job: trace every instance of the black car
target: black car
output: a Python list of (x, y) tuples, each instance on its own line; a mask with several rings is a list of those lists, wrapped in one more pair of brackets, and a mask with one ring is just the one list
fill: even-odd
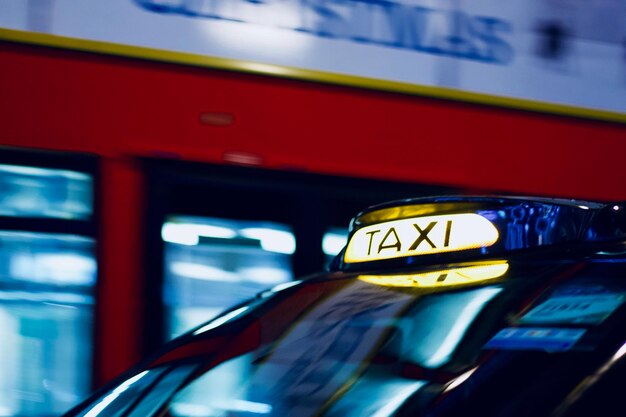
[(626, 366), (626, 206), (619, 202), (610, 204), (565, 200), (487, 197), (443, 197), (400, 201), (368, 209), (351, 220), (349, 241), (328, 272), (264, 292), (165, 346), (161, 353), (151, 358), (70, 412), (67, 416), (195, 416), (327, 416), (591, 416), (625, 416)]

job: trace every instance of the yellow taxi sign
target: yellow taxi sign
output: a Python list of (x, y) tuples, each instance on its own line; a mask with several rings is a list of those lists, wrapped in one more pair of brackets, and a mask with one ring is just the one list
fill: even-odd
[(505, 262), (441, 270), (418, 274), (394, 275), (362, 275), (358, 277), (360, 280), (377, 285), (393, 287), (413, 287), (424, 288), (449, 287), (480, 283), (502, 277), (507, 272), (509, 265)]
[(357, 230), (349, 240), (344, 257), (346, 263), (374, 261), (420, 255), (424, 255), (465, 250), (491, 246), (499, 239), (499, 233), (495, 226), (487, 219), (479, 214), (471, 213), (430, 216), (396, 220), (367, 226)]

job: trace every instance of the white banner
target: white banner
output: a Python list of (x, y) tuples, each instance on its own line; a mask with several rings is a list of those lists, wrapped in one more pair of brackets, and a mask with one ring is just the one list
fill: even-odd
[(10, 29), (206, 56), (233, 59), (253, 64), (266, 64), (434, 87), (622, 113), (626, 113), (626, 0), (415, 0), (106, 0), (1, 0), (0, 5), (0, 27)]

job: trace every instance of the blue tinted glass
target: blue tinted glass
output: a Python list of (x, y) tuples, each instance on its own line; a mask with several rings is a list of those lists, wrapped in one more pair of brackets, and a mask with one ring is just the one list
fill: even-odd
[(0, 415), (13, 416), (36, 416), (59, 415), (81, 400), (90, 391), (91, 379), (93, 312), (93, 291), (97, 270), (92, 239), (68, 235), (0, 231), (0, 341)]
[(224, 310), (253, 296), (264, 289), (292, 280), (291, 257), (296, 247), (294, 235), (288, 227), (274, 223), (241, 221), (193, 217), (172, 217), (162, 226), (162, 237), (165, 242), (165, 277), (164, 300), (168, 314), (168, 336), (174, 337), (216, 316)]
[(80, 417), (119, 417), (128, 411), (136, 400), (145, 393), (146, 388), (150, 387), (155, 381), (165, 370), (164, 368), (155, 369), (141, 372), (126, 380), (111, 390), (101, 397), (93, 404), (77, 415)]
[(93, 182), (92, 177), (84, 173), (74, 171), (23, 166), (0, 164), (0, 215), (7, 216), (76, 219), (88, 219), (92, 215), (93, 207)]
[[(288, 311), (282, 310), (283, 315), (298, 319), (281, 321), (281, 314), (256, 315), (253, 321), (263, 335), (264, 329), (271, 333), (280, 325), (285, 333), (275, 332), (276, 339), (272, 341), (260, 339), (250, 351), (215, 366), (181, 389), (171, 401), (169, 413), (174, 416), (212, 416), (221, 417), (263, 415), (272, 416), (393, 416), (407, 399), (429, 383), (424, 372), (418, 378), (401, 371), (403, 364), (411, 364), (420, 369), (436, 369), (452, 363), (453, 356), (476, 319), (504, 289), (497, 286), (467, 288), (448, 292), (408, 291), (393, 291), (388, 288), (370, 285), (358, 279), (337, 280), (321, 284), (313, 279), (309, 286), (320, 291), (301, 291), (302, 303), (289, 303)], [(311, 294), (322, 295), (312, 303)]]
[(95, 282), (97, 269), (94, 254), (94, 239), (72, 235), (50, 234), (43, 233), (0, 231), (0, 283), (19, 285), (23, 287), (38, 285), (64, 286), (92, 286)]
[(348, 237), (348, 228), (333, 228), (326, 231), (323, 237), (322, 244), (322, 249), (324, 254), (325, 262), (325, 266), (328, 267), (337, 254), (338, 255), (346, 244)]

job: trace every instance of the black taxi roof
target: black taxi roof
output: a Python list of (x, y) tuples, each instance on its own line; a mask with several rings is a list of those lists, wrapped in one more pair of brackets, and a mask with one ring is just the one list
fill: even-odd
[[(626, 374), (626, 248), (622, 204), (500, 198), (449, 198), (408, 201), (371, 209), (353, 219), (350, 238), (364, 228), (428, 216), (427, 223), (407, 223), (415, 232), (409, 248), (418, 240), (429, 250), (437, 244), (434, 234), (429, 244), (422, 232), (434, 221), (444, 220), (442, 240), (460, 217), (431, 219), (435, 216), (470, 214), (484, 217), (500, 236), (515, 236), (522, 246), (503, 246), (491, 252), (475, 247), (432, 254), (404, 253), (400, 231), (397, 240), (383, 243), (383, 250), (401, 255), (362, 260), (350, 266), (344, 249), (333, 270), (264, 292), (172, 342), (69, 413), (68, 416), (298, 416), (549, 416), (624, 415), (625, 407), (619, 394)], [(371, 214), (398, 207), (413, 208), (422, 204), (451, 204), (447, 209), (407, 215), (407, 210), (397, 210), (393, 216), (372, 220)], [(470, 217), (478, 232), (492, 228), (481, 219)], [(540, 219), (547, 219), (538, 231), (530, 228)], [(371, 235), (393, 233), (387, 228)], [(363, 242), (367, 254), (369, 235)], [(571, 208), (576, 215), (566, 215)]]

